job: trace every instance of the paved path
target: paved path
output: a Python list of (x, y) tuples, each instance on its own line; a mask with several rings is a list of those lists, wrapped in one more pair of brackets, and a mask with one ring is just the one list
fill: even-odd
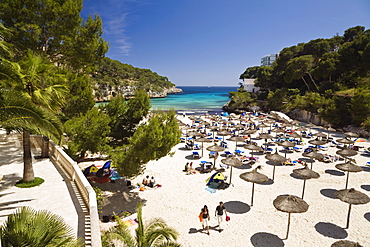
[[(15, 212), (17, 208), (24, 206), (29, 206), (38, 210), (45, 209), (64, 218), (67, 224), (73, 228), (77, 236), (84, 238), (84, 214), (78, 201), (73, 192), (72, 186), (68, 179), (60, 174), (60, 168), (54, 166), (49, 159), (33, 159), (33, 165), (35, 176), (43, 178), (45, 182), (39, 186), (31, 188), (18, 188), (13, 185), (23, 177), (23, 153), (21, 135), (7, 135), (3, 132), (0, 132), (0, 174), (4, 176), (0, 184), (0, 224), (3, 224), (9, 214)], [(33, 155), (40, 155), (35, 148)]]

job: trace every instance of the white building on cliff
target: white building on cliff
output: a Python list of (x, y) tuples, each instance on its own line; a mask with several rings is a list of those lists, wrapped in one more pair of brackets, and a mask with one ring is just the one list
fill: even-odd
[(243, 79), (244, 90), (248, 92), (255, 93), (253, 92), (257, 92), (261, 89), (258, 87), (256, 87), (254, 83), (255, 79)]

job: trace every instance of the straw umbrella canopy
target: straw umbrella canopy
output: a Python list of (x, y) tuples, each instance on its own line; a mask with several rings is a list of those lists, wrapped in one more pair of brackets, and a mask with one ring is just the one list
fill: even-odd
[[(199, 138), (195, 139), (195, 141), (204, 143), (207, 142), (211, 142), (213, 141), (207, 138), (203, 137), (201, 138)], [(204, 145), (202, 145), (202, 156), (203, 158), (203, 153)]]
[(302, 154), (302, 156), (307, 157), (311, 159), (311, 170), (313, 167), (313, 159), (320, 160), (324, 158), (324, 155), (320, 153), (315, 152), (317, 151), (313, 151), (311, 152), (306, 152)]
[(248, 144), (244, 145), (244, 148), (252, 151), (251, 153), (253, 158), (253, 151), (262, 151), (262, 148), (256, 145), (251, 144)]
[(300, 131), (303, 132), (301, 131), (305, 131), (309, 130), (305, 127), (301, 126), (299, 127), (295, 130)]
[(243, 133), (243, 134), (248, 135), (249, 135), (253, 134), (257, 132), (257, 130), (253, 129), (248, 129), (250, 130), (245, 130)]
[(359, 172), (363, 171), (363, 170), (360, 166), (352, 164), (350, 161), (347, 161), (347, 162), (335, 165), (336, 168), (343, 171), (347, 171), (347, 175), (345, 189), (347, 189), (348, 185), (349, 173), (352, 172)]
[(231, 166), (230, 175), (230, 180), (229, 184), (231, 184), (232, 172), (232, 167), (238, 167), (242, 165), (242, 161), (238, 159), (235, 157), (228, 157), (230, 158), (222, 159), (221, 162), (226, 165), (230, 165)]
[[(218, 146), (215, 142), (215, 144), (206, 148), (206, 150), (215, 152), (219, 153), (217, 152), (221, 152), (225, 150), (226, 149), (220, 146)], [(215, 169), (216, 160), (218, 155), (216, 156), (215, 154), (214, 158), (214, 162), (213, 166)]]
[(273, 175), (272, 181), (273, 179), (274, 181), (275, 171), (276, 163), (286, 162), (286, 158), (278, 154), (277, 149), (276, 148), (276, 152), (272, 154), (268, 154), (264, 157), (268, 160), (274, 162)]
[(290, 222), (290, 214), (293, 213), (302, 213), (307, 211), (309, 207), (309, 205), (302, 199), (296, 196), (292, 195), (279, 195), (273, 202), (274, 207), (278, 210), (284, 212), (288, 213), (288, 224), (287, 228), (286, 239), (288, 239), (289, 230)]
[(209, 128), (213, 133), (213, 140), (214, 138), (215, 129), (216, 130), (220, 128), (217, 126), (210, 126)]
[[(286, 140), (280, 143), (277, 144), (284, 147), (294, 147), (296, 144), (292, 142)], [(286, 157), (286, 153), (288, 152), (285, 152), (285, 159)]]
[(341, 240), (337, 241), (330, 246), (333, 247), (364, 247), (361, 245), (357, 242), (355, 242), (347, 240)]
[(309, 140), (308, 143), (316, 146), (316, 150), (317, 148), (317, 146), (320, 145), (326, 144), (326, 141), (315, 139), (313, 140)]
[(303, 168), (295, 169), (293, 171), (294, 174), (303, 178), (304, 180), (302, 194), (302, 200), (304, 196), (304, 195), (306, 180), (309, 179), (314, 178), (316, 179), (320, 177), (320, 175), (316, 172), (308, 168), (306, 164)]
[(198, 132), (194, 131), (190, 131), (192, 132), (188, 132), (187, 135), (190, 136), (201, 136), (202, 134)]
[(293, 133), (289, 135), (291, 137), (295, 139), (295, 138), (299, 138), (302, 139), (302, 136), (295, 132), (293, 132)]
[(352, 143), (356, 142), (349, 139), (347, 137), (345, 138), (338, 139), (336, 140), (339, 144), (340, 143), (348, 145), (346, 144), (350, 145), (348, 144), (354, 144)]
[(265, 121), (266, 124), (270, 124), (269, 125), (271, 131), (271, 125), (274, 123), (276, 123), (276, 121), (272, 119), (269, 119)]
[(356, 138), (360, 136), (356, 133), (352, 132), (346, 132), (343, 134), (347, 137), (352, 138)]
[(261, 169), (261, 166), (259, 166), (257, 167), (251, 171), (240, 174), (240, 178), (248, 182), (252, 182), (252, 191), (251, 202), (251, 206), (253, 206), (254, 188), (254, 184), (257, 183), (259, 184), (267, 182), (270, 179), (265, 175), (263, 174), (258, 172), (257, 170)]
[(269, 127), (269, 126), (263, 123), (259, 124), (256, 126), (259, 128), (261, 128), (261, 133), (263, 133), (263, 128), (268, 127)]
[(224, 142), (224, 137), (228, 135), (232, 135), (231, 134), (229, 131), (225, 130), (221, 130), (217, 132), (217, 135), (223, 136), (223, 140)]
[(244, 138), (240, 136), (234, 136), (230, 138), (230, 140), (235, 141), (236, 145), (235, 143), (235, 151), (237, 148), (237, 143), (240, 142), (244, 142)]
[(277, 136), (277, 133), (282, 133), (283, 131), (281, 128), (277, 127), (276, 127), (272, 129), (271, 132), (275, 132)]
[(321, 137), (326, 137), (328, 136), (324, 133), (322, 132), (318, 132), (314, 134), (312, 135), (314, 136), (319, 137), (323, 138)]
[(264, 142), (266, 148), (267, 144), (267, 139), (272, 139), (273, 137), (273, 136), (267, 133), (263, 133), (259, 135), (258, 138), (263, 139), (265, 139), (265, 144)]
[(336, 191), (334, 195), (340, 200), (349, 204), (349, 208), (347, 218), (346, 230), (349, 226), (350, 214), (352, 204), (356, 205), (367, 204), (369, 201), (370, 203), (370, 198), (365, 194), (352, 188), (350, 189), (345, 189)]
[(346, 158), (348, 157), (357, 155), (358, 152), (354, 150), (346, 148), (336, 151), (336, 154), (343, 156)]

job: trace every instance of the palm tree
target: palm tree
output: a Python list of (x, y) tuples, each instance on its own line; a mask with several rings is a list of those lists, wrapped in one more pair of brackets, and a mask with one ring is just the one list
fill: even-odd
[(22, 207), (8, 217), (4, 224), (0, 228), (0, 232), (1, 244), (3, 247), (20, 246), (38, 247), (49, 246), (83, 246), (83, 241), (80, 239), (76, 239), (73, 233), (73, 228), (72, 228), (64, 222), (63, 218), (46, 210), (37, 211), (29, 207)]
[(124, 244), (129, 247), (180, 247), (181, 245), (175, 242), (178, 236), (178, 232), (173, 228), (167, 226), (163, 219), (159, 218), (154, 218), (144, 225), (142, 217), (142, 206), (141, 202), (139, 202), (136, 209), (137, 215), (138, 225), (135, 231), (135, 236), (132, 236), (130, 232), (117, 215), (116, 218), (118, 225), (116, 228), (112, 228), (103, 234), (102, 241), (104, 246), (114, 247), (115, 245), (112, 241), (116, 240)]
[(16, 130), (23, 133), (24, 168), (23, 177), (23, 182), (28, 182), (34, 180), (34, 175), (32, 163), (30, 140), (30, 132), (40, 134), (56, 140), (58, 140), (62, 133), (62, 125), (56, 116), (48, 111), (34, 104), (26, 95), (17, 93), (13, 91), (0, 90), (0, 126), (4, 127), (8, 129)]
[[(30, 131), (50, 137), (56, 137), (59, 141), (62, 131), (62, 125), (56, 116), (56, 114), (63, 102), (63, 97), (67, 91), (66, 86), (57, 83), (54, 78), (61, 80), (59, 75), (54, 73), (57, 68), (40, 57), (29, 53), (27, 59), (18, 64), (3, 60), (0, 64), (0, 83), (2, 91), (2, 99), (0, 99), (2, 110), (5, 114), (5, 116), (10, 117), (11, 121), (5, 119), (7, 123), (1, 126), (17, 130), (23, 132), (24, 167), (23, 182), (33, 181), (34, 177), (32, 163), (30, 139)], [(39, 114), (33, 114), (34, 119), (28, 115), (29, 111), (22, 119), (22, 113), (25, 113), (25, 109), (36, 111)], [(7, 101), (11, 101), (14, 96), (22, 101), (17, 101), (12, 105)], [(28, 103), (28, 105), (23, 105), (22, 100)], [(22, 106), (22, 111), (20, 108), (16, 109), (13, 106), (17, 107)]]

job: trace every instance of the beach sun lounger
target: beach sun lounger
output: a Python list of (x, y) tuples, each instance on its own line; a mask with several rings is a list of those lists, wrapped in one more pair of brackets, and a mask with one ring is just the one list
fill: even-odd
[(193, 154), (193, 158), (200, 158), (200, 156), (198, 152), (196, 151), (194, 151)]

